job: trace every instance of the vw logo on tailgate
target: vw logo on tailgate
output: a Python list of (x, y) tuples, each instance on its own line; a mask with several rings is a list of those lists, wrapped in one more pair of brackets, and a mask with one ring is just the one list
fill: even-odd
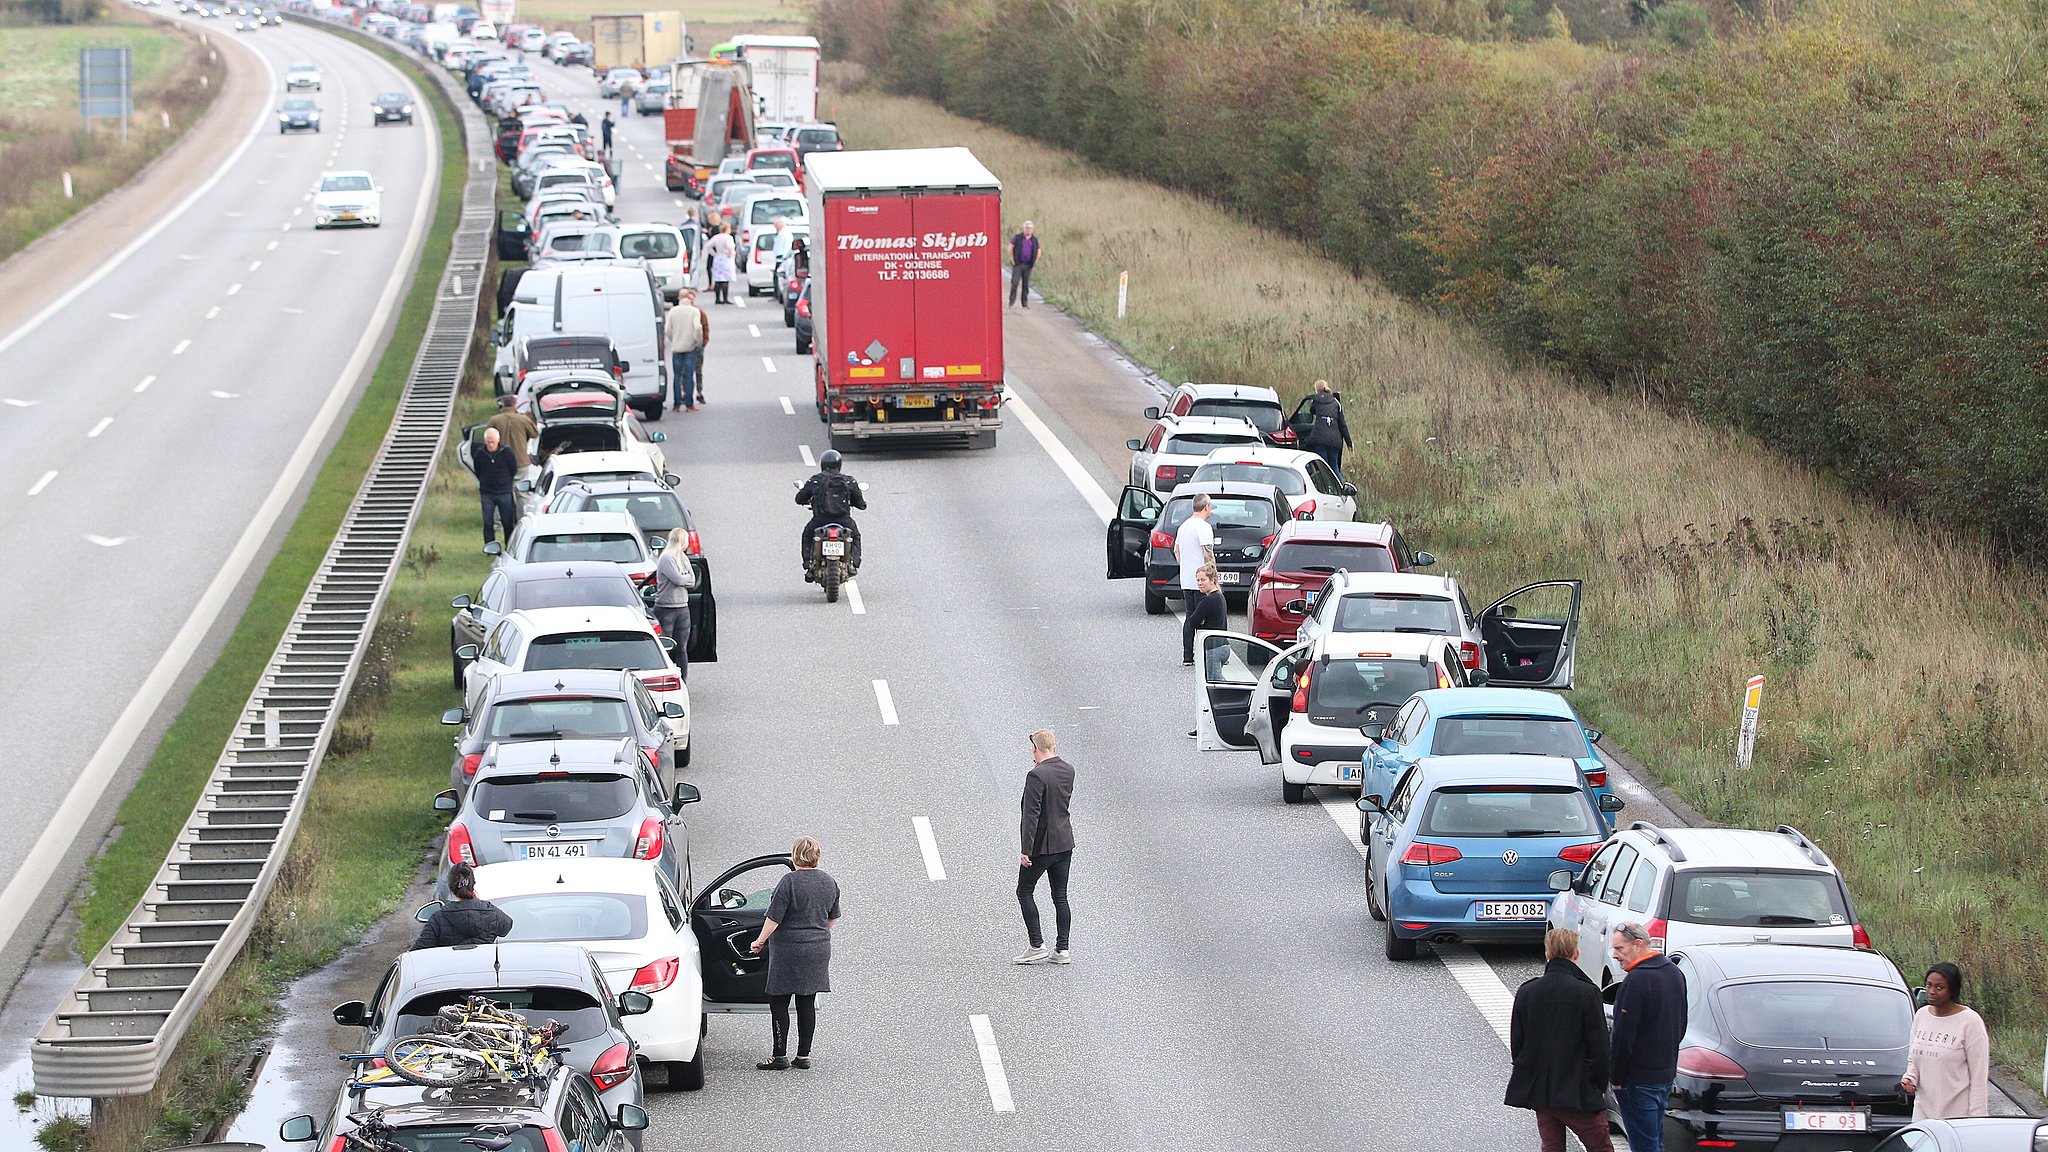
[(1511, 849), (1503, 852), (1502, 859), (1505, 866), (1512, 866), (1516, 865), (1519, 859), (1519, 853)]

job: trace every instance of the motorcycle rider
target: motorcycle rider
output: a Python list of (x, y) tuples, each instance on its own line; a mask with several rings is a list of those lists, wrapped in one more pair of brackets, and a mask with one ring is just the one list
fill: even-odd
[(808, 479), (795, 494), (795, 503), (811, 507), (812, 516), (804, 528), (800, 540), (800, 555), (803, 559), (806, 582), (813, 581), (810, 559), (810, 543), (813, 532), (822, 525), (837, 524), (845, 528), (850, 541), (848, 568), (855, 573), (859, 570), (861, 551), (859, 531), (851, 515), (851, 509), (867, 509), (861, 486), (852, 476), (844, 473), (841, 453), (828, 449), (819, 459), (820, 471)]

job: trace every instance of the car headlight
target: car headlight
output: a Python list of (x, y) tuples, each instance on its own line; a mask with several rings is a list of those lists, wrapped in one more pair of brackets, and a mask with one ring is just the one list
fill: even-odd
[(409, 104), (408, 104), (401, 107), (400, 111), (405, 114), (409, 114), (413, 111), (413, 107)]

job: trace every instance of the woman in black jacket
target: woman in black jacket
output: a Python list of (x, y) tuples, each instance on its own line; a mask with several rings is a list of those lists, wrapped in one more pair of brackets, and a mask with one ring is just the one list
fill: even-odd
[(492, 904), (477, 897), (474, 868), (467, 863), (457, 863), (449, 871), (448, 886), (455, 899), (444, 904), (433, 913), (412, 944), (410, 950), (494, 943), (512, 929), (512, 917)]
[(1545, 933), (1546, 966), (1542, 975), (1524, 983), (1516, 992), (1511, 1019), (1510, 1045), (1512, 1069), (1504, 1097), (1505, 1105), (1535, 1110), (1543, 1152), (1564, 1152), (1566, 1129), (1576, 1134), (1589, 1152), (1612, 1152), (1605, 1113), (1605, 1095), (1609, 1072), (1609, 1040), (1599, 990), (1577, 965), (1578, 937), (1574, 930), (1558, 928)]
[(1341, 398), (1335, 394), (1328, 381), (1318, 379), (1314, 384), (1314, 393), (1309, 404), (1310, 423), (1302, 438), (1303, 446), (1321, 456), (1334, 472), (1341, 474), (1341, 455), (1343, 450), (1352, 447), (1352, 437), (1345, 419)]

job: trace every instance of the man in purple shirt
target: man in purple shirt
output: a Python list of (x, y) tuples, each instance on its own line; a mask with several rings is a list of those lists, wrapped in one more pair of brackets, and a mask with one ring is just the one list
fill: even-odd
[(1040, 243), (1036, 236), (1033, 222), (1028, 220), (1023, 223), (1021, 232), (1011, 238), (1010, 244), (1012, 265), (1012, 274), (1010, 283), (1009, 304), (1014, 307), (1022, 298), (1024, 308), (1028, 308), (1031, 275), (1040, 251)]

